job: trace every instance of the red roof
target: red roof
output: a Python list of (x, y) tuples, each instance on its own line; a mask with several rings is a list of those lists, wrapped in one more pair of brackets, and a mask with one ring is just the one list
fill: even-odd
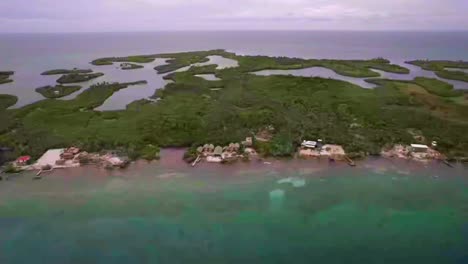
[(32, 158), (29, 156), (22, 156), (18, 158), (17, 161), (18, 162), (26, 162), (30, 160)]

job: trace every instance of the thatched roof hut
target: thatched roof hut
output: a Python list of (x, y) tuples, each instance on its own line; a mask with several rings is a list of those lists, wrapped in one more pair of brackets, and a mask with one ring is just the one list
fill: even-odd
[(212, 154), (217, 155), (221, 156), (223, 152), (223, 148), (221, 146), (217, 146), (214, 150), (214, 153)]

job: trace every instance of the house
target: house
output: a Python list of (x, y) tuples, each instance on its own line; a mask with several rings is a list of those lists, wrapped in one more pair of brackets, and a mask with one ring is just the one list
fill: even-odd
[(16, 161), (16, 165), (20, 166), (24, 166), (28, 164), (27, 163), (31, 160), (31, 157), (29, 156), (23, 156), (19, 157)]
[(308, 141), (304, 140), (301, 145), (303, 148), (307, 148), (314, 149), (317, 147), (317, 142), (315, 141)]
[(250, 147), (253, 146), (253, 138), (251, 137), (246, 137), (245, 141), (242, 142), (242, 145), (246, 147)]
[(411, 151), (417, 153), (427, 153), (429, 149), (430, 148), (426, 145), (416, 144), (411, 144)]

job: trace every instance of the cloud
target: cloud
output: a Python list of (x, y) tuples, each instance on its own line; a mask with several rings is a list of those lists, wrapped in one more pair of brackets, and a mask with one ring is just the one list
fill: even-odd
[(77, 31), (129, 31), (168, 30), (189, 30), (193, 29), (210, 30), (235, 29), (239, 30), (258, 29), (318, 29), (393, 30), (423, 29), (428, 30), (451, 29), (468, 30), (468, 17), (464, 14), (468, 7), (468, 1), (462, 0), (389, 0), (383, 1), (367, 0), (172, 0), (42, 0), (0, 0), (0, 32)]

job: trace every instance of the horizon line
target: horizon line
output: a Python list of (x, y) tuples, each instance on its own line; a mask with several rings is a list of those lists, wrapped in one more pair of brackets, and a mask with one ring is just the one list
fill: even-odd
[(325, 30), (321, 29), (173, 29), (167, 30), (158, 30), (124, 31), (71, 31), (67, 32), (63, 31), (57, 31), (55, 32), (49, 31), (29, 32), (31, 31), (9, 32), (0, 32), (0, 34), (91, 34), (104, 33), (102, 34), (115, 33), (148, 33), (171, 32), (418, 32), (457, 33), (455, 32), (463, 33), (468, 32), (468, 29), (449, 29), (445, 30), (435, 29), (384, 29), (378, 30), (370, 29), (372, 30), (362, 29), (364, 30), (356, 29), (329, 29)]

